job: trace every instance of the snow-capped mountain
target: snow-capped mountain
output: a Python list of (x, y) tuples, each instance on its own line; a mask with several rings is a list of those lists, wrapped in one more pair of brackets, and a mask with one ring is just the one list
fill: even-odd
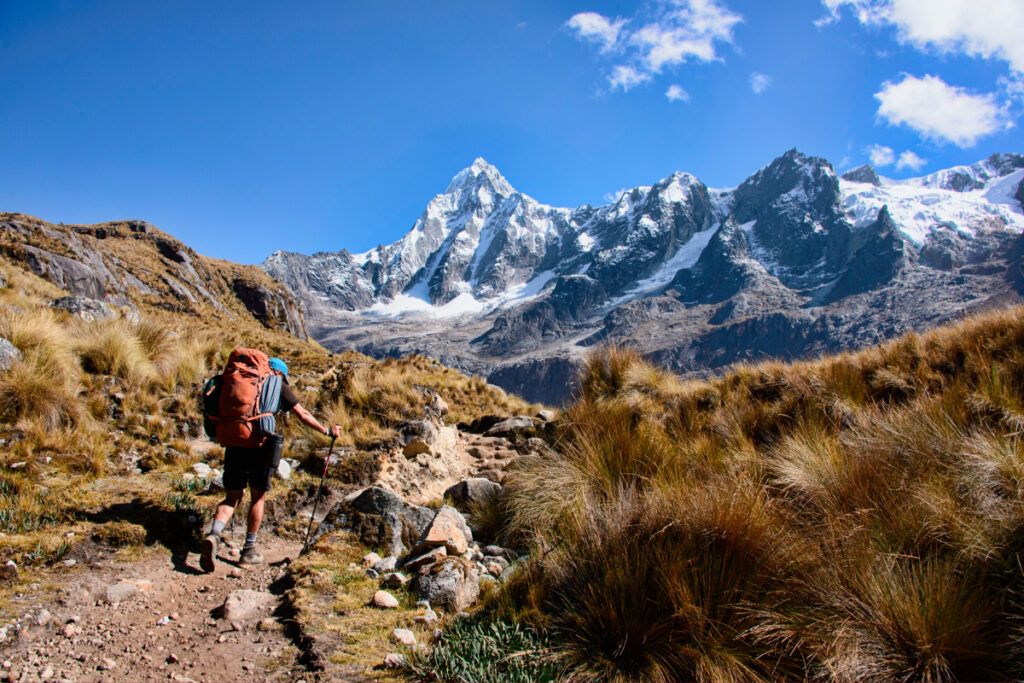
[[(321, 252), (310, 256), (277, 251), (262, 266), (304, 301), (313, 334), (333, 348), (354, 346), (372, 354), (424, 352), (534, 398), (553, 400), (563, 396), (572, 361), (589, 345), (604, 340), (628, 341), (684, 372), (700, 372), (737, 359), (765, 354), (792, 356), (873, 342), (891, 335), (943, 321), (967, 309), (1018, 296), (1006, 274), (1015, 242), (1024, 230), (1024, 155), (1000, 153), (976, 164), (900, 181), (882, 178), (868, 165), (837, 176), (829, 162), (790, 150), (731, 190), (710, 189), (692, 175), (678, 172), (650, 186), (636, 187), (604, 207), (552, 208), (516, 191), (496, 169), (481, 158), (455, 176), (399, 242), (361, 254)], [(753, 322), (768, 316), (789, 331), (762, 339)], [(739, 325), (759, 339), (755, 345), (740, 339), (710, 340)]]

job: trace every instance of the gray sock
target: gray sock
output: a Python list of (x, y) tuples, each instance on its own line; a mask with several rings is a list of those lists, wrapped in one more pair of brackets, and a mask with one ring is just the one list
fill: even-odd
[(251, 548), (255, 546), (257, 536), (257, 532), (247, 532), (245, 539), (244, 548)]
[(210, 533), (213, 535), (219, 536), (223, 531), (226, 526), (224, 522), (218, 520), (214, 520), (212, 524)]

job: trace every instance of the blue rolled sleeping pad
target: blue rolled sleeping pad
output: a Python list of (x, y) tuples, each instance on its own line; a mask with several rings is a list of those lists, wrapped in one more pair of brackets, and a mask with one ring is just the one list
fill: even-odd
[(267, 436), (274, 435), (276, 428), (275, 414), (279, 407), (282, 384), (282, 377), (272, 373), (264, 382), (259, 399), (258, 414), (266, 414), (255, 421), (254, 429), (257, 433)]

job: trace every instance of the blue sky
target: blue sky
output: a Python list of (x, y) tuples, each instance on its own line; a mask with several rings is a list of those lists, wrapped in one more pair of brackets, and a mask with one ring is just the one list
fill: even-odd
[(54, 222), (95, 222), (125, 218), (146, 219), (204, 254), (253, 264), (273, 251), (364, 250), (399, 239), (453, 175), (480, 155), (499, 168), (517, 189), (556, 207), (604, 203), (620, 189), (652, 183), (679, 169), (693, 173), (712, 187), (731, 187), (791, 147), (829, 159), (840, 170), (875, 159), (883, 176), (905, 177), (978, 160), (996, 151), (1024, 152), (1024, 4), (1018, 0), (669, 0), (641, 3), (595, 1), (443, 2), (314, 1), (287, 3), (226, 0), (174, 1), (0, 0), (0, 210), (26, 212)]

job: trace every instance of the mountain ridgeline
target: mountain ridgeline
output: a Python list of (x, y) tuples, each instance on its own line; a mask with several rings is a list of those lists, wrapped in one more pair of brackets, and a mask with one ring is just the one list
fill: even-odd
[(866, 165), (838, 177), (828, 161), (790, 150), (731, 190), (712, 190), (690, 174), (677, 172), (653, 185), (622, 192), (611, 205), (570, 209), (547, 206), (515, 190), (495, 168), (480, 158), (455, 176), (444, 193), (434, 197), (408, 234), (395, 243), (366, 252), (273, 253), (261, 266), (303, 301), (309, 333), (331, 349), (355, 348), (376, 357), (423, 353), (531, 399), (558, 403), (569, 397), (574, 369), (589, 347), (605, 342), (633, 345), (654, 361), (684, 374), (699, 375), (738, 361), (770, 357), (795, 358), (873, 344), (913, 329), (924, 329), (978, 310), (1022, 301), (1024, 154), (997, 154), (975, 164), (903, 181), (886, 180)]

